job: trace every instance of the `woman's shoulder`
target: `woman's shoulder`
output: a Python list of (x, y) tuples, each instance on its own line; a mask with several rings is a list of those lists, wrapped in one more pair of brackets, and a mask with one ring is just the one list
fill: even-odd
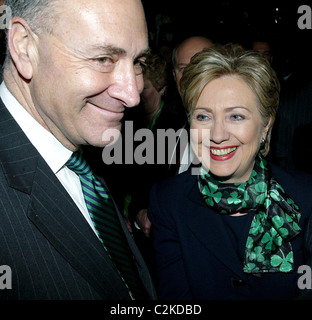
[(301, 189), (301, 188), (307, 190), (307, 191), (312, 193), (312, 175), (308, 173), (302, 171), (296, 170), (287, 170), (279, 166), (274, 163), (270, 163), (272, 170), (272, 176), (276, 178), (280, 183), (284, 185), (288, 185), (293, 189), (297, 190), (298, 188)]
[(187, 193), (197, 180), (195, 172), (190, 168), (187, 171), (165, 179), (159, 182), (154, 185), (154, 189), (156, 189), (158, 193), (159, 192), (167, 194), (183, 194)]
[(300, 207), (311, 210), (312, 206), (312, 175), (302, 171), (292, 170), (287, 170), (273, 163), (271, 163), (272, 172), (272, 176), (279, 182), (285, 191)]

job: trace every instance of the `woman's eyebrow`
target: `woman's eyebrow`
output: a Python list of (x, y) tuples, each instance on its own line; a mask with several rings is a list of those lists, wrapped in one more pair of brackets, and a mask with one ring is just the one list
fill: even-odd
[(228, 112), (230, 112), (236, 109), (243, 109), (250, 113), (251, 113), (251, 111), (248, 107), (240, 105), (235, 105), (237, 106), (227, 107), (226, 110)]
[[(239, 105), (235, 105), (235, 106), (226, 107), (225, 110), (226, 112), (230, 112), (236, 109), (243, 109), (249, 112), (251, 112), (249, 108), (244, 106)], [(196, 110), (202, 110), (208, 112), (213, 112), (212, 108), (208, 107), (205, 107), (199, 106), (194, 109)]]
[(195, 108), (194, 111), (200, 110), (208, 112), (212, 112), (212, 109), (208, 107), (203, 107), (199, 106)]

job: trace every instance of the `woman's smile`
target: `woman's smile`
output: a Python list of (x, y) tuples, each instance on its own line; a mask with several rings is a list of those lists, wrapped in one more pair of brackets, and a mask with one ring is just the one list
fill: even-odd
[(235, 154), (238, 147), (239, 146), (233, 146), (231, 147), (222, 147), (224, 148), (218, 147), (210, 147), (210, 155), (213, 160), (219, 161), (223, 161), (231, 159)]

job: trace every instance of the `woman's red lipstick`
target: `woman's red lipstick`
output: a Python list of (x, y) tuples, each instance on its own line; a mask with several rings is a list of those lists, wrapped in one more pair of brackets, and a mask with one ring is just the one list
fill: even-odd
[(213, 160), (220, 161), (225, 161), (231, 159), (235, 154), (238, 148), (238, 146), (230, 146), (226, 147), (210, 147), (210, 155)]

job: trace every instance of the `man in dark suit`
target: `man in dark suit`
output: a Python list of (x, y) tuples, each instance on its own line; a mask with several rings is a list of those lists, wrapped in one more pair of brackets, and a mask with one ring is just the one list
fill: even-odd
[[(144, 62), (148, 47), (145, 17), (140, 0), (76, 0), (24, 1), (8, 0), (5, 4), (11, 7), (13, 16), (7, 31), (9, 52), (4, 67), (4, 79), (0, 91), (0, 266), (8, 266), (11, 271), (10, 288), (0, 289), (0, 299), (133, 299), (131, 286), (125, 281), (126, 275), (118, 270), (102, 243), (88, 211), (78, 175), (66, 166), (68, 158), (83, 145), (102, 147), (109, 142), (103, 138), (108, 130), (119, 131), (124, 110), (139, 104), (139, 94), (144, 87), (141, 66)], [(155, 293), (149, 272), (117, 208), (115, 209), (119, 221), (115, 226), (124, 237), (135, 264), (139, 282), (143, 283), (144, 299), (156, 299)], [(105, 189), (105, 182), (99, 179)]]

